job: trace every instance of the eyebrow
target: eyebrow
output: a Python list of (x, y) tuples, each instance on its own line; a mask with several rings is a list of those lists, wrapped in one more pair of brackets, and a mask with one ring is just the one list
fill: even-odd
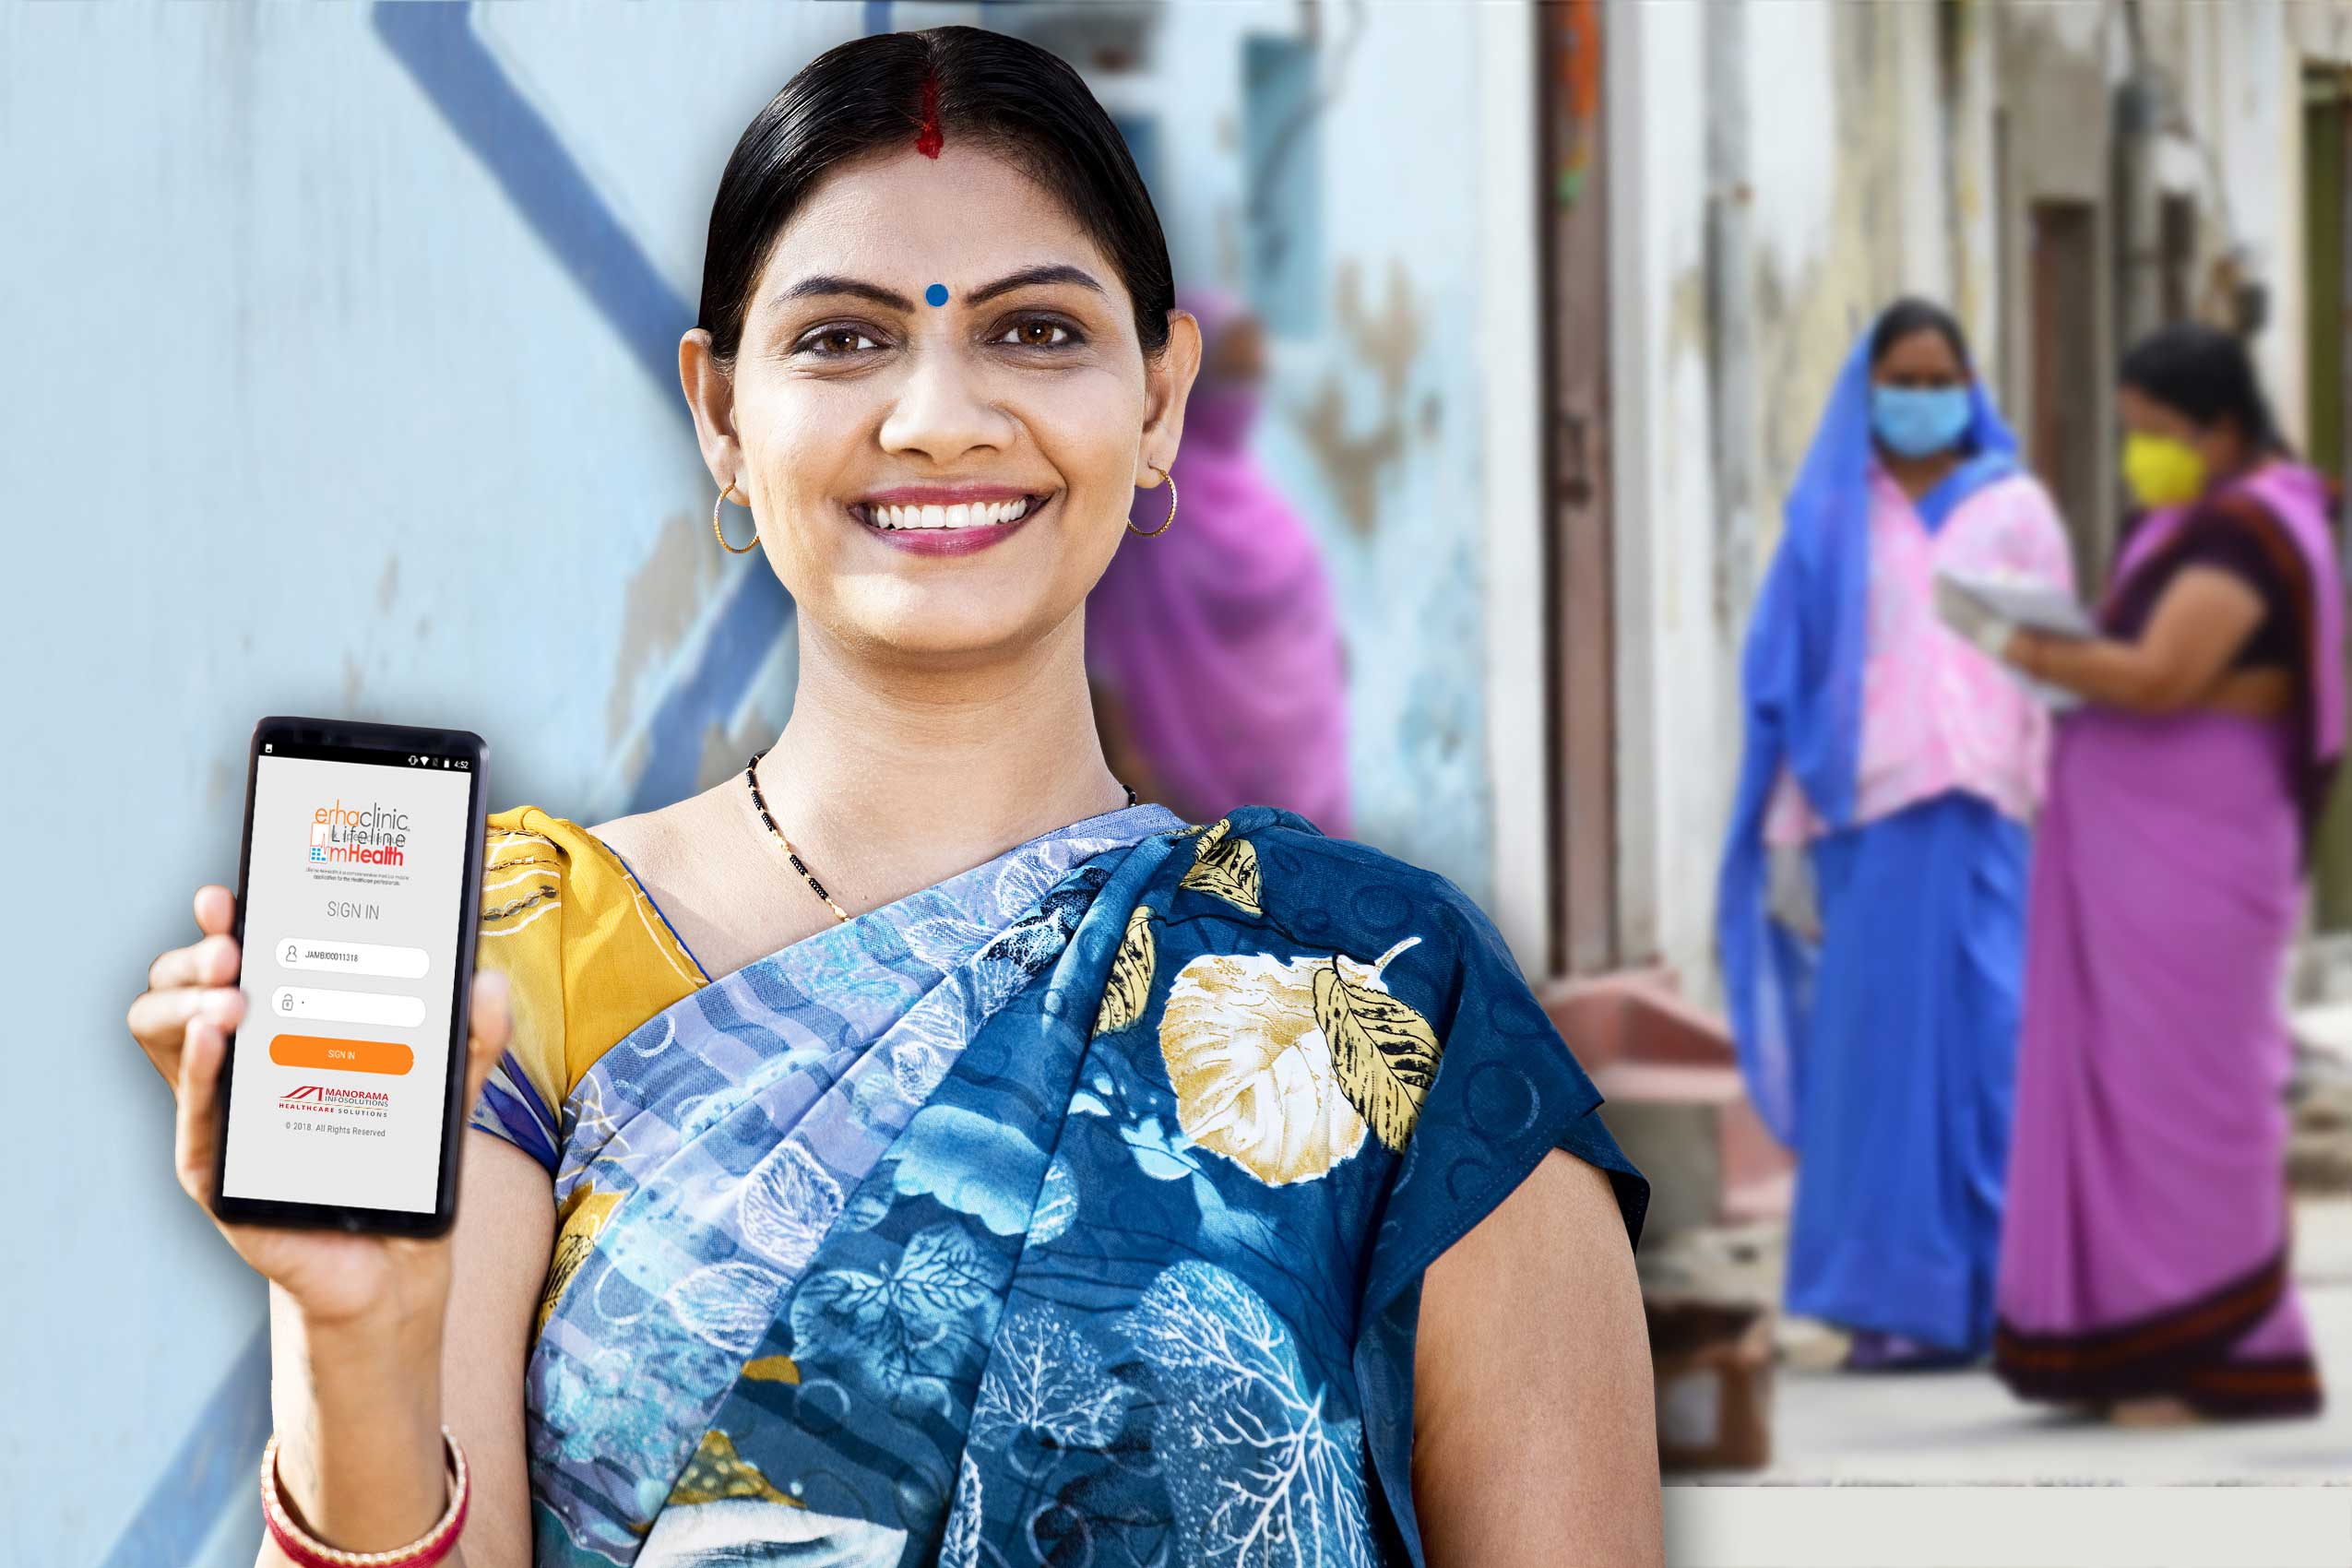
[[(977, 305), (1019, 289), (1060, 283), (1077, 284), (1109, 298), (1101, 284), (1083, 269), (1067, 264), (1053, 264), (1024, 268), (962, 295), (962, 303)], [(865, 299), (891, 310), (906, 313), (914, 310), (912, 302), (892, 291), (873, 284), (838, 275), (815, 275), (799, 280), (775, 295), (776, 303), (823, 295), (848, 295)]]

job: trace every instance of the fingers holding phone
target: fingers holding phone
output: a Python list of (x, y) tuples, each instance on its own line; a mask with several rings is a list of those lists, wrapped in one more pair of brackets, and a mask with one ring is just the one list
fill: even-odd
[[(200, 1014), (187, 1019), (177, 1061), (174, 1167), (179, 1182), (250, 1267), (285, 1290), (309, 1324), (350, 1324), (387, 1314), (437, 1321), (448, 1287), (448, 1236), (412, 1240), (312, 1228), (226, 1222), (216, 1212), (215, 1175), (220, 1168), (220, 1081), (230, 1037), (219, 1024)], [(479, 975), (473, 984), (463, 1107), (469, 1112), (509, 1037), (510, 1018), (505, 976)]]
[(234, 935), (234, 900), (227, 887), (209, 884), (197, 891), (194, 900), (199, 940), (159, 956), (149, 968), (148, 988), (131, 1004), (126, 1019), (134, 1038), (167, 1083), (177, 1086), (179, 1063), (188, 1023), (199, 1016), (226, 1031), (238, 1028), (245, 1004), (238, 984), (240, 948)]

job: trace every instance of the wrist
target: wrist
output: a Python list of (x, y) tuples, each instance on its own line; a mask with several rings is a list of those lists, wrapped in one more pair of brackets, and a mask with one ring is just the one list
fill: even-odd
[[(464, 1454), (452, 1435), (443, 1431), (440, 1452), (445, 1462), (443, 1490), (446, 1500), (431, 1525), (421, 1534), (394, 1545), (354, 1549), (327, 1541), (303, 1519), (284, 1485), (279, 1460), (280, 1443), (275, 1434), (265, 1450), (260, 1469), (261, 1502), (266, 1532), (283, 1556), (300, 1568), (433, 1568), (452, 1562), (469, 1511), (471, 1486)], [(380, 1519), (366, 1527), (380, 1528)]]
[(443, 1347), (445, 1302), (436, 1299), (429, 1308), (415, 1309), (386, 1303), (355, 1313), (323, 1313), (304, 1306), (297, 1309), (303, 1342), (315, 1371), (327, 1368), (403, 1374), (422, 1366), (437, 1366)]
[(440, 1368), (442, 1335), (438, 1313), (430, 1317), (389, 1312), (318, 1320), (303, 1315), (302, 1351), (306, 1377), (279, 1397), (277, 1474), (282, 1498), (293, 1515), (318, 1538), (347, 1550), (370, 1550), (392, 1548), (423, 1534), (447, 1503)]

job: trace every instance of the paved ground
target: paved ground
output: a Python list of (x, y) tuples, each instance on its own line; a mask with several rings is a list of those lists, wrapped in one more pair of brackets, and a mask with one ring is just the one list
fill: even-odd
[[(2297, 1269), (2318, 1343), (2331, 1405), (2311, 1420), (2164, 1430), (2128, 1430), (2049, 1413), (2019, 1403), (1983, 1371), (1895, 1377), (1847, 1376), (1827, 1369), (1841, 1345), (1825, 1330), (1799, 1322), (1781, 1326), (1782, 1362), (1776, 1370), (1773, 1466), (1765, 1471), (1669, 1477), (1682, 1484), (2010, 1484), (2215, 1483), (2352, 1485), (2352, 1196), (2304, 1199), (2297, 1209)], [(1759, 1283), (1776, 1269), (1777, 1237), (1758, 1230), (1720, 1242), (1713, 1265), (1745, 1262)], [(1657, 1266), (1669, 1274), (1678, 1264), (1669, 1257)]]

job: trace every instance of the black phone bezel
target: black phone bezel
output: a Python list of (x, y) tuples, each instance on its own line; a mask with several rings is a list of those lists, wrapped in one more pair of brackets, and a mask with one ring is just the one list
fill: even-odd
[(461, 1105), (468, 1055), (469, 994), (475, 966), (485, 834), (486, 743), (471, 731), (275, 716), (257, 721), (251, 739), (233, 928), (241, 956), (238, 984), (242, 986), (257, 771), (266, 747), (386, 754), (387, 766), (394, 755), (426, 754), (463, 760), (469, 780), (452, 1001), (435, 1206), (430, 1211), (366, 1208), (226, 1195), (223, 1191), (237, 1037), (229, 1039), (218, 1084), (212, 1209), (223, 1223), (341, 1229), (348, 1232), (430, 1237), (445, 1234), (455, 1219), (458, 1162), (467, 1108)]

